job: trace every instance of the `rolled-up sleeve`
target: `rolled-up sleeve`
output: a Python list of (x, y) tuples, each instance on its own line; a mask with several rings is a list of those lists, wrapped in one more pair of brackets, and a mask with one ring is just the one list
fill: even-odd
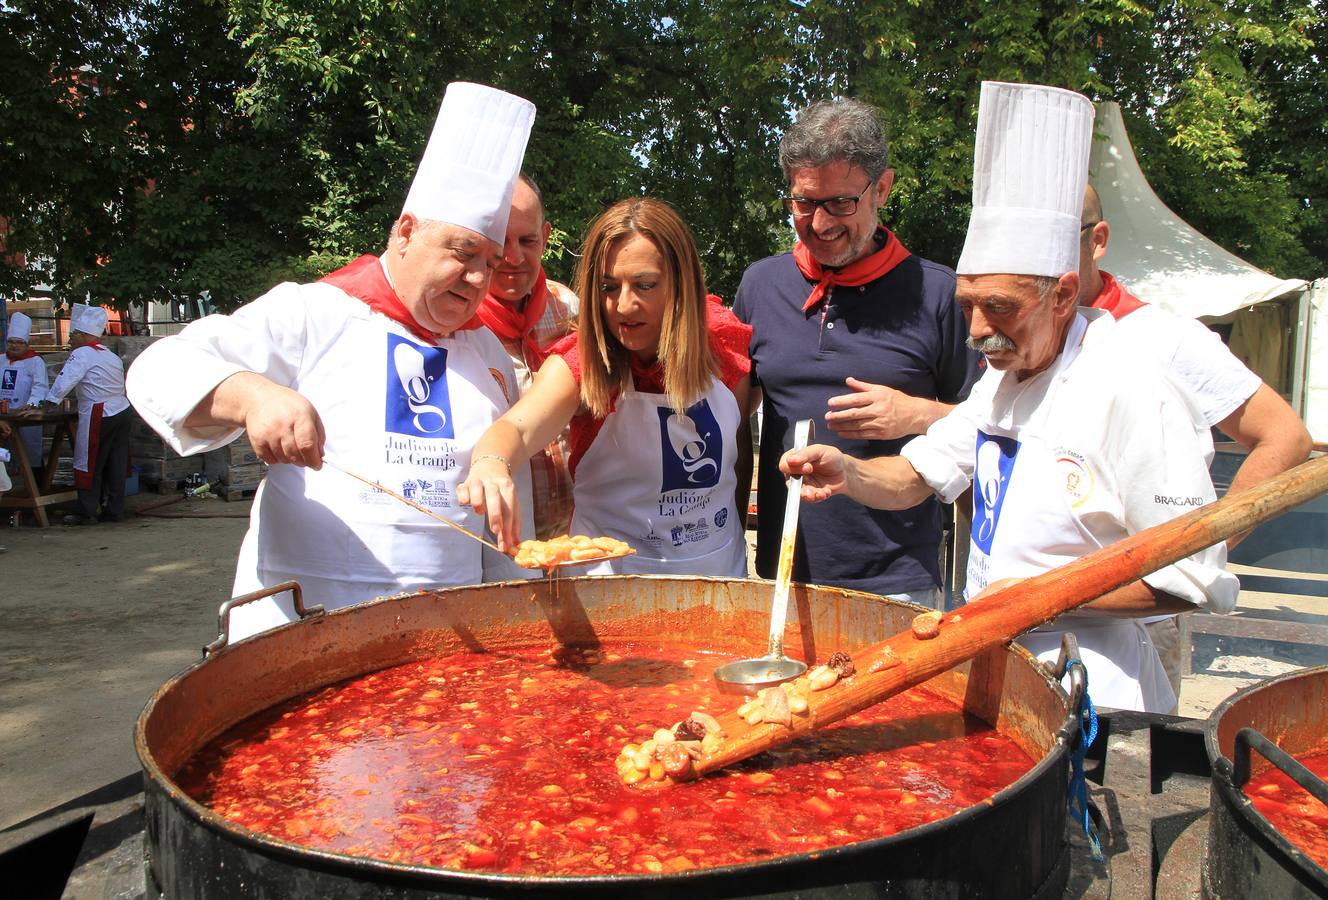
[(909, 462), (942, 502), (951, 503), (968, 488), (972, 480), (978, 424), (974, 398), (957, 405), (950, 413), (933, 423), (924, 434), (909, 441), (899, 452)]

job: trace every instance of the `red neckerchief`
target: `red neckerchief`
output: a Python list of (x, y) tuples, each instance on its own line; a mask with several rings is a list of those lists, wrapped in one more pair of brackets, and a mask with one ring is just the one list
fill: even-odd
[(38, 355), (35, 351), (30, 348), (22, 354), (16, 357), (11, 355), (6, 350), (6, 357), (12, 362), (17, 362), (37, 357)]
[[(722, 298), (714, 294), (706, 294), (706, 311), (708, 339), (714, 353), (717, 334), (730, 327), (730, 322), (745, 330), (747, 335), (743, 342), (742, 352), (745, 357), (750, 336), (751, 329), (740, 322), (723, 304)], [(663, 393), (665, 389), (665, 374), (663, 361), (657, 358), (649, 363), (642, 362), (633, 354), (629, 354), (630, 368), (637, 392)]]
[(88, 346), (100, 351), (108, 349), (106, 347), (96, 340), (91, 340), (83, 346)]
[(1090, 308), (1103, 309), (1109, 312), (1113, 319), (1118, 320), (1146, 305), (1122, 286), (1108, 273), (1099, 271), (1104, 283), (1101, 291), (1095, 299), (1090, 303)]
[[(441, 336), (423, 327), (406, 308), (388, 281), (379, 257), (367, 253), (347, 265), (323, 277), (320, 282), (327, 283), (360, 300), (374, 310), (401, 324), (417, 337), (431, 343), (436, 342)], [(457, 332), (479, 326), (469, 323), (457, 328)]]
[(540, 347), (534, 336), (534, 329), (547, 308), (548, 292), (546, 274), (541, 266), (523, 311), (518, 311), (491, 293), (487, 293), (475, 316), (468, 325), (472, 327), (486, 326), (503, 341), (522, 340), (525, 360), (532, 370), (538, 369), (547, 354), (544, 348)]
[(793, 252), (794, 259), (800, 272), (807, 278), (816, 283), (803, 306), (804, 311), (810, 310), (823, 299), (829, 286), (860, 286), (881, 278), (911, 254), (887, 228), (880, 227), (877, 232), (885, 235), (884, 246), (869, 255), (838, 269), (825, 268), (813, 257), (810, 250), (801, 242), (796, 243)]

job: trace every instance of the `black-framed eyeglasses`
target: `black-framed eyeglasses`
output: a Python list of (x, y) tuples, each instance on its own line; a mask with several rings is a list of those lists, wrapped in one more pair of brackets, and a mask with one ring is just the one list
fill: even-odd
[(818, 207), (823, 209), (830, 215), (836, 217), (846, 217), (854, 214), (857, 210), (859, 202), (872, 185), (871, 181), (857, 196), (844, 196), (819, 199), (791, 196), (781, 198), (786, 209), (795, 218), (805, 218), (813, 215)]
[(1095, 225), (1100, 223), (1101, 220), (1096, 221), (1082, 224), (1080, 230), (1081, 233), (1086, 230), (1095, 227)]

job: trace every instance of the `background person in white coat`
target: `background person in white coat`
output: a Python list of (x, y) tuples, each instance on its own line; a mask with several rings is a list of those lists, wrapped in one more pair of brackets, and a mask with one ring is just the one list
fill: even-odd
[[(1227, 493), (1239, 492), (1307, 460), (1312, 440), (1304, 424), (1284, 399), (1232, 354), (1218, 335), (1196, 320), (1184, 318), (1141, 300), (1097, 264), (1106, 254), (1112, 228), (1104, 216), (1099, 194), (1090, 184), (1085, 193), (1080, 236), (1080, 306), (1108, 310), (1122, 334), (1150, 352), (1155, 359), (1195, 401), (1209, 426), (1215, 426), (1249, 451), (1232, 479)], [(1174, 691), (1179, 695), (1183, 652), (1178, 616), (1165, 616), (1146, 623)], [(1230, 551), (1248, 532), (1227, 540)]]
[(44, 399), (50, 404), (59, 404), (72, 390), (77, 396), (78, 418), (73, 464), (80, 514), (64, 518), (64, 524), (94, 525), (101, 521), (120, 521), (124, 519), (125, 484), (129, 462), (129, 444), (131, 416), (125, 391), (124, 368), (121, 359), (98, 340), (106, 327), (108, 315), (105, 309), (74, 304), (71, 309), (70, 340), (73, 351)]
[[(45, 398), (49, 385), (45, 364), (39, 355), (30, 348), (31, 318), (17, 311), (11, 315), (5, 343), (5, 356), (0, 362), (0, 401), (8, 401), (9, 411), (14, 412), (31, 407), (39, 407)], [(42, 447), (43, 430), (40, 425), (20, 427), (20, 434), (24, 442), (24, 448), (35, 476), (39, 479), (43, 468)]]
[[(473, 530), (483, 521), (456, 502), (455, 488), (478, 436), (507, 408), (515, 395), (511, 363), (497, 339), (485, 328), (467, 327), (483, 296), (503, 241), (513, 190), (534, 116), (532, 103), (479, 84), (450, 85), (420, 167), (382, 256), (366, 255), (312, 285), (283, 284), (230, 316), (209, 316), (146, 350), (131, 369), (130, 394), (138, 411), (179, 453), (196, 453), (224, 445), (246, 430), (258, 455), (272, 465), (255, 498), (249, 531), (240, 552), (234, 589), (236, 596), (292, 579), (301, 583), (307, 600), (330, 610), (398, 592), (482, 581), (485, 569), (480, 545), (402, 503), (322, 464), (324, 459), (374, 480)], [(291, 599), (285, 595), (242, 606), (232, 614), (231, 639), (238, 639), (294, 619)]]
[[(1056, 567), (1215, 499), (1206, 468), (1213, 448), (1200, 412), (1161, 369), (1132, 353), (1107, 314), (1078, 310), (1078, 230), (1094, 111), (1088, 99), (1058, 88), (983, 83), (974, 174), (974, 208), (958, 273), (956, 297), (969, 323), (970, 345), (984, 353), (990, 368), (962, 404), (904, 447), (900, 457), (860, 461), (823, 445), (784, 455), (782, 471), (804, 475), (803, 497), (814, 502), (841, 492), (865, 504), (885, 508), (908, 507), (932, 492), (949, 501), (976, 483), (966, 595), (970, 602), (1010, 583)], [(1239, 584), (1223, 568), (1226, 548), (1219, 544), (1123, 587), (1020, 638), (1041, 660), (1055, 659), (1064, 630), (1074, 631), (1088, 672), (1090, 695), (1102, 706), (1165, 712), (1176, 700), (1141, 618), (1203, 606), (1222, 613), (1233, 609)]]

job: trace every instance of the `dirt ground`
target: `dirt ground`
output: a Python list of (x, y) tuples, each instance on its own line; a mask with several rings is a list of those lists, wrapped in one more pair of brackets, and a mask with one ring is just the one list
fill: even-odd
[(86, 527), (0, 528), (0, 644), (0, 830), (139, 770), (131, 735), (136, 718), (151, 694), (172, 675), (201, 658), (201, 647), (217, 635), (217, 606), (229, 596), (236, 557), (246, 527), (250, 503), (199, 499), (159, 505), (172, 498), (145, 492), (129, 499), (129, 509), (144, 511), (122, 523)]

